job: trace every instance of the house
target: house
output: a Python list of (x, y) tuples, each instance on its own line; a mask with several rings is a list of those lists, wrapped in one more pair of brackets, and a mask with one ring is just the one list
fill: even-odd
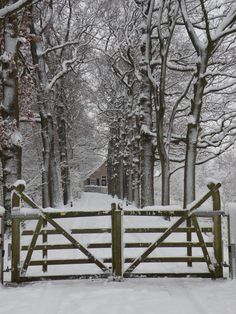
[(97, 168), (94, 172), (90, 173), (90, 174), (84, 182), (84, 188), (85, 192), (96, 192), (107, 193), (107, 163), (106, 161), (102, 163), (102, 165)]

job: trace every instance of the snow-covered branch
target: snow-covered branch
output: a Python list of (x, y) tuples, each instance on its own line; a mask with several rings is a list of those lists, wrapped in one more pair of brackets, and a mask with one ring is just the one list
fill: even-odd
[[(53, 51), (64, 48), (65, 47), (73, 45), (77, 45), (81, 42), (79, 41), (68, 41), (70, 42), (66, 42), (62, 44), (58, 45), (48, 48), (44, 51), (40, 52), (38, 52), (38, 56), (40, 57), (45, 55)], [(75, 47), (77, 48), (77, 49), (85, 46), (89, 44), (90, 42), (91, 41), (87, 42), (81, 45)]]
[(186, 5), (185, 0), (179, 0), (180, 5), (181, 9), (182, 16), (186, 26), (187, 31), (191, 40), (193, 45), (195, 48), (197, 52), (202, 48), (202, 45), (197, 34), (196, 33), (192, 23), (191, 23), (189, 15), (187, 11), (187, 9)]
[(46, 88), (47, 90), (51, 90), (57, 81), (63, 76), (67, 73), (73, 69), (70, 66), (75, 63), (78, 59), (77, 55), (75, 58), (69, 60), (65, 60), (62, 64), (62, 70), (56, 74), (48, 84)]
[[(184, 65), (180, 65), (180, 64), (169, 61), (167, 61), (166, 64), (168, 69), (175, 71), (184, 72), (193, 72), (195, 69), (195, 67), (187, 65), (186, 66)], [(150, 65), (152, 66), (150, 67), (155, 67), (157, 65), (161, 65), (162, 63), (160, 59), (158, 60), (152, 60)]]
[(205, 89), (204, 94), (205, 95), (209, 94), (210, 93), (216, 93), (229, 88), (234, 86), (235, 84), (236, 86), (236, 78), (232, 78), (234, 79), (229, 80), (227, 83), (220, 86), (216, 85), (218, 86), (209, 86), (209, 87)]
[(6, 17), (8, 15), (20, 10), (21, 9), (27, 5), (31, 4), (31, 5), (37, 2), (41, 1), (42, 0), (38, 0), (32, 1), (34, 0), (18, 0), (18, 1), (10, 5), (8, 5), (0, 9), (0, 19)]
[(229, 13), (223, 20), (215, 31), (212, 37), (213, 42), (214, 41), (217, 41), (223, 37), (230, 34), (234, 32), (236, 32), (236, 27), (232, 27), (232, 25), (236, 20), (236, 6), (234, 5)]

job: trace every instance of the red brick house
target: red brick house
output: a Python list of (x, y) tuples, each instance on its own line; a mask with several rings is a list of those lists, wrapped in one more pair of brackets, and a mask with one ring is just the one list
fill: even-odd
[[(102, 192), (100, 191), (107, 192), (107, 163), (105, 160), (102, 165), (97, 168), (94, 172), (92, 172), (84, 182), (85, 191), (95, 191)], [(104, 191), (102, 190), (105, 189)]]

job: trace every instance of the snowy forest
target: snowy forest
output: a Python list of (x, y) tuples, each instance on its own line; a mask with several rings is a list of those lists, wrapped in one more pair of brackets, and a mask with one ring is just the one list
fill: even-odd
[(235, 62), (236, 42), (236, 9), (235, 0), (36, 0), (1, 0), (0, 5), (0, 148), (1, 166), (0, 175), (2, 195), (1, 204), (10, 215), (12, 185), (20, 178), (26, 181), (28, 194), (44, 207), (55, 207), (61, 204), (70, 204), (72, 200), (79, 197), (83, 182), (90, 171), (106, 159), (108, 174), (108, 192), (141, 207), (157, 204), (168, 205), (174, 202), (185, 207), (195, 199), (197, 194), (206, 184), (206, 177), (212, 177), (222, 182), (223, 202), (236, 201), (235, 187), (236, 179), (235, 161), (236, 111), (235, 101), (236, 83), (236, 66)]
[(101, 314), (177, 314), (234, 314), (236, 306), (236, 96), (236, 0), (0, 0), (0, 301), (0, 313)]

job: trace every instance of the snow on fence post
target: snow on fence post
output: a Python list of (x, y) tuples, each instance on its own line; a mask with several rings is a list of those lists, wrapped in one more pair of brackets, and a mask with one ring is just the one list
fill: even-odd
[(113, 202), (111, 206), (112, 212), (112, 273), (114, 280), (120, 280), (123, 276), (123, 255), (122, 234), (122, 208), (121, 208), (114, 203)]
[[(216, 259), (215, 272), (215, 278), (219, 278), (223, 277), (223, 253), (222, 238), (222, 234), (221, 215), (216, 215), (218, 216), (213, 217), (213, 225), (214, 241), (213, 245), (215, 258)], [(216, 190), (212, 195), (213, 207), (213, 211), (220, 211), (221, 209), (221, 203), (220, 194), (219, 190)], [(207, 187), (211, 190), (217, 185), (213, 182), (208, 182)]]

